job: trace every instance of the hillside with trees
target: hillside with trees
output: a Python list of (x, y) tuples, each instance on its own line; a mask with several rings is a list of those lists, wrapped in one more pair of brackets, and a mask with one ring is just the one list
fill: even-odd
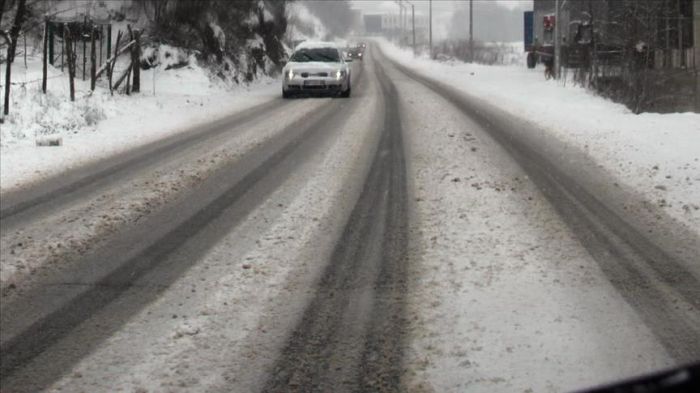
[[(274, 73), (286, 55), (283, 40), (287, 27), (286, 0), (213, 0), (209, 1), (191, 0), (125, 0), (121, 1), (75, 0), (1, 0), (0, 29), (7, 36), (16, 33), (18, 37), (29, 39), (30, 43), (41, 41), (44, 18), (105, 20), (117, 26), (128, 24), (142, 32), (143, 48), (156, 48), (163, 43), (194, 54), (196, 58), (214, 69), (220, 77), (239, 83), (252, 80), (260, 76)], [(7, 61), (8, 40), (0, 40), (3, 49), (2, 62)], [(20, 9), (20, 24), (13, 30), (13, 23)], [(153, 64), (145, 61), (144, 65)], [(157, 52), (150, 50), (151, 55)]]

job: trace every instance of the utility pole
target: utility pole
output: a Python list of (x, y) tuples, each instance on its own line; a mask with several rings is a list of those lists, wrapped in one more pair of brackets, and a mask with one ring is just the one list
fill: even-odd
[(405, 37), (405, 17), (404, 6), (402, 2), (404, 0), (395, 0), (395, 2), (399, 7), (399, 18), (397, 26), (399, 33), (399, 45), (401, 46)]
[[(411, 1), (407, 0), (397, 0), (397, 5), (398, 3), (403, 11), (404, 3), (408, 4), (406, 6), (410, 5), (412, 14), (411, 13), (412, 35), (412, 48), (415, 56), (416, 52), (416, 42), (415, 19), (415, 5)], [(409, 25), (408, 24), (408, 19), (407, 8), (403, 13), (405, 21), (405, 26)]]
[(408, 5), (403, 3), (408, 1), (402, 0), (402, 6), (405, 7), (404, 10), (404, 39), (406, 42), (407, 45), (408, 43)]
[(554, 62), (555, 78), (559, 78), (560, 63), (561, 57), (561, 51), (560, 32), (559, 28), (560, 24), (560, 0), (555, 0), (555, 10), (554, 43)]
[(407, 13), (405, 7), (404, 3), (403, 5), (403, 0), (401, 0), (400, 3), (401, 8), (402, 12), (401, 25), (402, 23), (402, 36), (401, 38), (404, 43), (406, 40), (406, 29), (407, 25), (406, 20)]
[(433, 54), (433, 49), (432, 28), (432, 0), (429, 0), (429, 49), (430, 57), (432, 60)]
[(470, 0), (469, 7), (469, 15), (470, 19), (469, 24), (469, 38), (470, 62), (474, 62), (474, 51), (473, 30), (473, 0)]
[(399, 45), (401, 45), (403, 38), (404, 33), (403, 30), (403, 7), (400, 1), (398, 3), (399, 7), (399, 19), (398, 23), (399, 37)]
[(416, 54), (416, 40), (415, 21), (415, 8), (414, 4), (411, 3), (412, 19), (412, 43), (414, 55)]
[(407, 42), (406, 38), (407, 22), (407, 11), (404, 4), (403, 5), (403, 1), (401, 1), (401, 7), (403, 12), (402, 25), (402, 39)]

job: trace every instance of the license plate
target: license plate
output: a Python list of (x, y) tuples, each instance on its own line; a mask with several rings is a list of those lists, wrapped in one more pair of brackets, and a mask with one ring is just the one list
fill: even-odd
[(320, 80), (307, 80), (303, 82), (305, 86), (325, 86), (325, 82)]

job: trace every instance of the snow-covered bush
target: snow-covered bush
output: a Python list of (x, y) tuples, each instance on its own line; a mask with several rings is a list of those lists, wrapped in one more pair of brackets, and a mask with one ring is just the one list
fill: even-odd
[(524, 64), (524, 51), (522, 42), (507, 43), (501, 42), (486, 42), (474, 41), (474, 53), (470, 54), (470, 46), (469, 41), (465, 39), (460, 40), (446, 40), (437, 45), (435, 49), (437, 57), (443, 56), (447, 58), (457, 59), (463, 61), (468, 61), (472, 60), (477, 63), (491, 65), (520, 65)]
[(36, 85), (31, 87), (21, 87), (13, 89), (12, 102), (12, 110), (6, 118), (0, 133), (0, 143), (4, 146), (23, 140), (32, 140), (37, 137), (49, 135), (64, 135), (97, 125), (102, 120), (106, 118), (111, 111), (104, 107), (114, 104), (106, 104), (105, 97), (98, 95), (78, 97), (75, 102), (71, 102), (66, 96), (56, 94), (50, 90), (45, 94), (41, 93), (40, 86)]

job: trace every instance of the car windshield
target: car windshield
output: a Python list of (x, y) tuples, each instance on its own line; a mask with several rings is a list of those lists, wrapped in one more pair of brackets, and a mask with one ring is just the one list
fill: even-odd
[(296, 51), (291, 57), (290, 61), (295, 62), (339, 62), (340, 60), (339, 54), (337, 49), (328, 47), (326, 48), (303, 48)]

